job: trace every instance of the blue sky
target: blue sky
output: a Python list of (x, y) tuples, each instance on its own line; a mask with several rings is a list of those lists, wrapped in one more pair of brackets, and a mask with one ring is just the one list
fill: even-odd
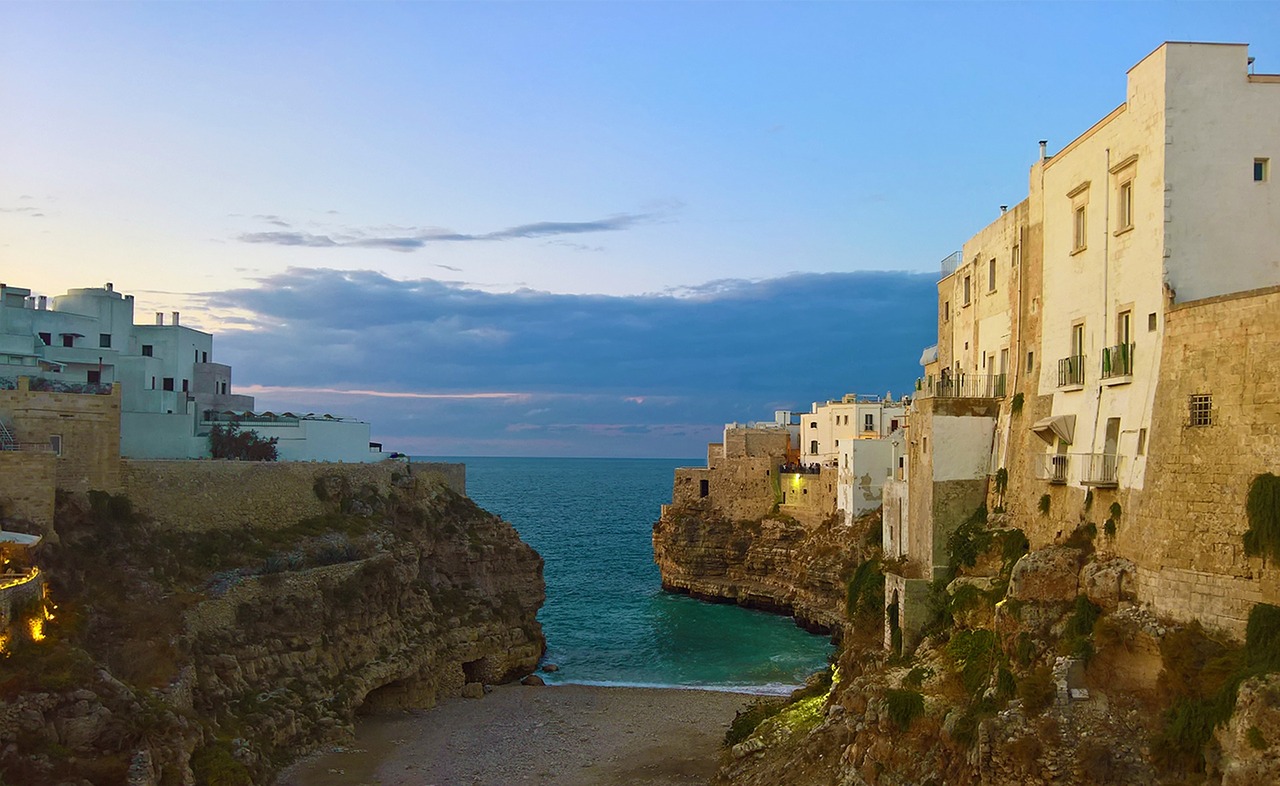
[(724, 423), (851, 392), (906, 392), (934, 331), (931, 276), (939, 260), (1026, 193), (1027, 171), (1044, 137), (1057, 149), (1124, 100), (1125, 71), (1165, 39), (1249, 42), (1260, 72), (1280, 72), (1280, 3), (506, 3), (0, 3), (0, 279), (48, 294), (107, 281), (139, 298), (139, 311), (182, 309), (185, 322), (216, 332), (215, 352), (265, 407), (322, 408), (369, 418), (388, 446), (435, 454), (699, 455)]

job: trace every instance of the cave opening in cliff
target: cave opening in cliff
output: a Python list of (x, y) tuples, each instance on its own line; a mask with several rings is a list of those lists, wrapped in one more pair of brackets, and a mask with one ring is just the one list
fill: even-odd
[(492, 673), (493, 668), (489, 658), (486, 657), (463, 663), (462, 666), (466, 683), (471, 683), (478, 682), (482, 683), (489, 682), (494, 682)]
[(397, 680), (371, 690), (365, 697), (364, 701), (355, 709), (356, 716), (365, 716), (383, 712), (402, 709), (406, 706), (405, 700), (409, 693), (407, 681)]

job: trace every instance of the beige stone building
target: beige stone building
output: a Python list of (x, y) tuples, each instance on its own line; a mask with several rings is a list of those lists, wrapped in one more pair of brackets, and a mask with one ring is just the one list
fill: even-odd
[[(902, 576), (890, 577), (887, 596), (899, 591), (898, 623), (910, 629), (909, 581), (924, 581), (939, 565), (938, 545), (977, 503), (1003, 507), (1036, 548), (1060, 539), (1082, 524), (1097, 527), (1099, 552), (1131, 561), (1135, 600), (1160, 613), (1239, 633), (1253, 602), (1280, 602), (1280, 584), (1271, 566), (1243, 552), (1245, 494), (1253, 477), (1280, 467), (1280, 405), (1270, 361), (1280, 343), (1276, 288), (1280, 283), (1280, 197), (1270, 163), (1280, 151), (1280, 76), (1253, 74), (1245, 45), (1165, 43), (1129, 70), (1125, 102), (1052, 156), (1045, 148), (1030, 170), (1028, 198), (977, 234), (945, 262), (939, 287), (939, 344), (922, 359), (925, 367), (904, 453), (909, 475), (890, 493), (897, 505), (885, 544), (909, 559)], [(938, 430), (952, 427), (957, 413), (990, 421), (990, 438), (972, 429), (964, 438), (966, 483), (986, 485), (985, 495), (945, 491), (959, 479), (936, 472), (943, 455), (959, 444)]]

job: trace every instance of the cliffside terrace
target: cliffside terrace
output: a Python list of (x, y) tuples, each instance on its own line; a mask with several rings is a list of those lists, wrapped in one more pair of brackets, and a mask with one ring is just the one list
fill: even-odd
[(924, 383), (918, 393), (920, 398), (961, 398), (1000, 399), (1006, 395), (1007, 381), (1007, 374), (993, 374), (983, 375), (962, 373), (952, 377), (946, 377)]

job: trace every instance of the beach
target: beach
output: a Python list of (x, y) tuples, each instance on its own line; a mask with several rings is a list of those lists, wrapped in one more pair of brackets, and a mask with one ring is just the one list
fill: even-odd
[(481, 699), (451, 699), (430, 710), (364, 717), (358, 723), (353, 744), (308, 758), (286, 771), (278, 782), (283, 786), (496, 786), (525, 783), (553, 786), (610, 786), (628, 784), (683, 786), (705, 783), (716, 770), (721, 741), (736, 712), (752, 700), (751, 695), (714, 691), (569, 685), (534, 687), (510, 685), (496, 687)]

